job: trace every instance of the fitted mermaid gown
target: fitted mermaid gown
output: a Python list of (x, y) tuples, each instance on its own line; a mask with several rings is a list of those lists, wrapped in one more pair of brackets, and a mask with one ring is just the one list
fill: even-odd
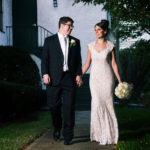
[(95, 41), (87, 45), (91, 53), (92, 63), (90, 74), (90, 88), (92, 100), (91, 101), (91, 114), (90, 133), (90, 137), (91, 141), (95, 141), (102, 145), (111, 144), (117, 144), (118, 140), (118, 126), (116, 116), (114, 111), (113, 100), (114, 79), (112, 67), (111, 62), (111, 58), (112, 54), (111, 53), (114, 47), (113, 43), (109, 41), (107, 41), (106, 47), (103, 51), (99, 52), (95, 50), (94, 45), (95, 45)]

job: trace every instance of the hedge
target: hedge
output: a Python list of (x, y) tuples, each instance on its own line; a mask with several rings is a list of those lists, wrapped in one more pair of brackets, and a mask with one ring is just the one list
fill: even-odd
[(119, 52), (119, 59), (122, 67), (122, 80), (127, 82), (129, 83), (133, 83), (134, 87), (132, 97), (131, 95), (130, 101), (137, 103), (140, 103), (141, 101), (141, 95), (142, 93), (146, 93), (150, 91), (150, 52), (150, 40), (141, 40), (134, 43), (134, 44), (130, 46), (130, 48), (123, 49), (120, 51)]
[(0, 114), (1, 118), (4, 117), (8, 117), (10, 113), (11, 114), (14, 113), (18, 115), (19, 114), (31, 112), (36, 111), (34, 110), (39, 109), (39, 107), (46, 103), (46, 95), (45, 91), (44, 91), (40, 88), (34, 88), (36, 87), (21, 84), (11, 83), (13, 82), (0, 81)]
[(40, 87), (41, 85), (41, 80), (38, 68), (35, 63), (27, 52), (26, 50), (20, 48), (12, 47), (8, 47), (0, 46), (0, 80), (6, 81), (13, 82), (21, 84), (32, 85), (30, 86)]

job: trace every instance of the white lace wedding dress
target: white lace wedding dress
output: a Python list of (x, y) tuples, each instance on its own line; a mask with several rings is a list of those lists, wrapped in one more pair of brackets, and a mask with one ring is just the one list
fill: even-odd
[(92, 60), (92, 64), (90, 74), (90, 87), (92, 99), (91, 102), (91, 124), (90, 135), (91, 141), (95, 141), (100, 142), (98, 143), (102, 145), (111, 144), (117, 144), (118, 140), (118, 126), (116, 116), (114, 111), (113, 102), (113, 95), (114, 81), (113, 72), (111, 64), (111, 52), (114, 46), (110, 41), (107, 41), (106, 48), (101, 52), (96, 51), (94, 48), (95, 42), (89, 43), (88, 47), (91, 53)]

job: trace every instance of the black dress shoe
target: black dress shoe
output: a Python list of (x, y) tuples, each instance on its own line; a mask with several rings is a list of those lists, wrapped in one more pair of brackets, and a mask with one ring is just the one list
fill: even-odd
[(60, 131), (54, 131), (53, 134), (53, 138), (56, 142), (60, 137)]
[(65, 140), (64, 143), (64, 145), (71, 145), (73, 143), (72, 140), (68, 141), (69, 140)]

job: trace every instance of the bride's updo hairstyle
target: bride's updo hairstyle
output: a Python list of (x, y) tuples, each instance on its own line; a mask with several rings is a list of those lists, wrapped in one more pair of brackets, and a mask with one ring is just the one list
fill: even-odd
[(109, 21), (107, 20), (103, 20), (105, 19), (101, 20), (101, 22), (97, 23), (95, 26), (95, 27), (98, 26), (103, 29), (106, 33), (105, 36), (107, 36), (109, 28)]

